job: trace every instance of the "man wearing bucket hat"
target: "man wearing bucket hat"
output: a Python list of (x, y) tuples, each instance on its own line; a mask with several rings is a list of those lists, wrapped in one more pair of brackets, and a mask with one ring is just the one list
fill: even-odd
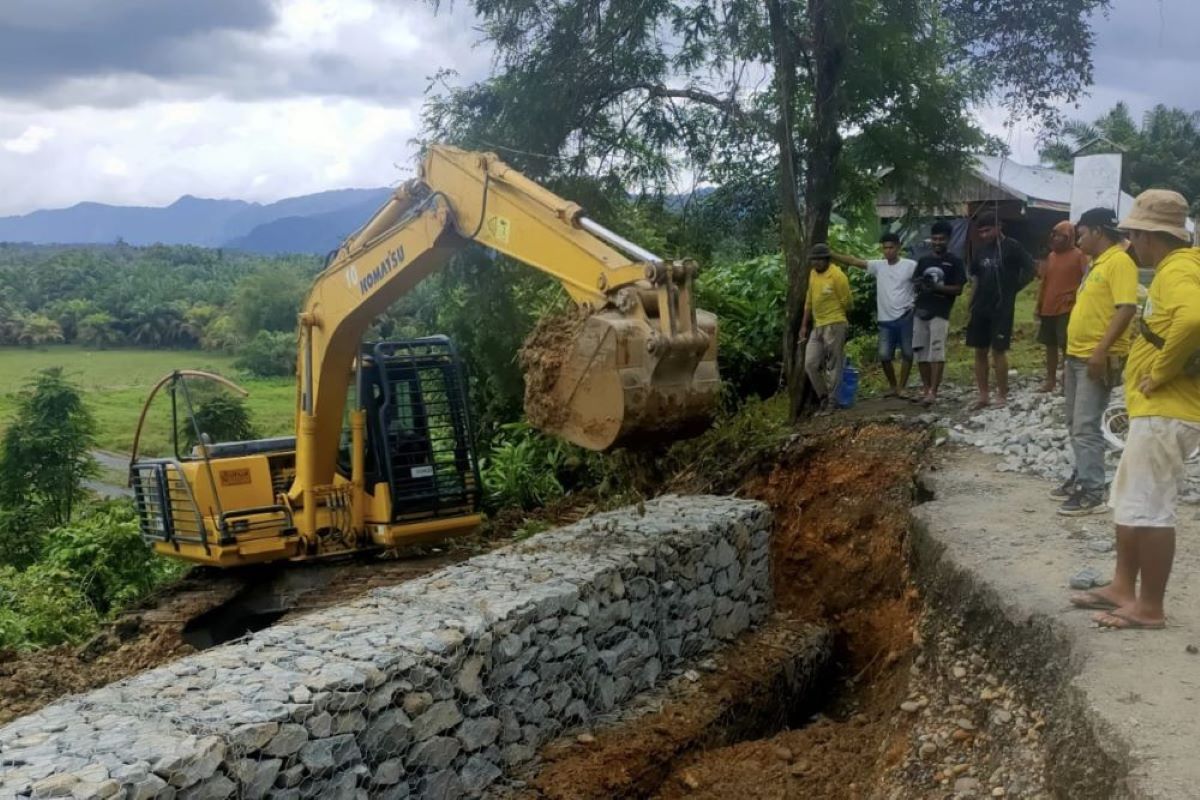
[[(817, 243), (811, 248), (809, 256), (811, 270), (802, 319), (801, 338), (808, 338), (805, 353), (805, 370), (824, 411), (831, 410), (841, 380), (848, 323), (847, 314), (851, 306), (851, 293), (848, 278), (840, 268), (831, 263), (832, 253), (825, 243)], [(811, 337), (807, 337), (810, 319), (813, 325)]]
[(1188, 456), (1200, 447), (1200, 251), (1189, 246), (1191, 238), (1186, 228), (1188, 205), (1183, 196), (1170, 190), (1149, 190), (1141, 194), (1119, 228), (1129, 232), (1132, 248), (1142, 265), (1156, 268), (1136, 340), (1132, 345), (1125, 373), (1125, 395), (1130, 421), (1126, 443), (1109, 498), (1116, 525), (1117, 563), (1111, 585), (1072, 597), (1073, 605), (1101, 610), (1093, 619), (1104, 627), (1124, 629), (1160, 629), (1165, 627), (1164, 595), (1174, 558), (1177, 499)]

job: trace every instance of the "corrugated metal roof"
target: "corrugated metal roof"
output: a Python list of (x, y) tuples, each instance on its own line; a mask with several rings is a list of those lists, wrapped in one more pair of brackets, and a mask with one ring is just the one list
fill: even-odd
[[(1033, 206), (1068, 212), (1070, 207), (1073, 178), (1071, 174), (1050, 167), (1032, 166), (1021, 164), (1010, 159), (996, 156), (976, 156), (977, 165), (974, 171), (979, 178), (991, 185), (1011, 194)], [(1122, 191), (1119, 211), (1123, 212), (1132, 207), (1134, 198)]]

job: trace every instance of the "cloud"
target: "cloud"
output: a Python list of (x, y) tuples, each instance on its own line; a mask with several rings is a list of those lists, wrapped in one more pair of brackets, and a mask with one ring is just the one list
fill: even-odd
[[(393, 186), (415, 174), (410, 141), (418, 132), (418, 103), (399, 108), (352, 98), (288, 98), (249, 103), (222, 99), (148, 104), (134, 109), (82, 107), (39, 113), (54, 122), (56, 133), (32, 152), (18, 153), (7, 147), (0, 149), (0, 174), (5, 175), (6, 192), (0, 193), (0, 215), (69, 206), (84, 200), (137, 205), (167, 205), (183, 194), (264, 201), (335, 188)], [(27, 114), (0, 109), (0, 135), (22, 123)]]
[[(86, 105), (126, 107), (153, 100), (221, 98), (252, 100), (302, 96), (347, 96), (392, 101), (422, 94), (427, 77), (439, 66), (455, 64), (476, 78), (485, 72), (489, 55), (476, 47), (464, 3), (436, 17), (425, 3), (414, 0), (210, 0), (182, 3), (155, 0), (113, 0), (111, 13), (97, 14), (95, 0), (16, 0), (18, 10), (0, 22), (0, 96), (50, 108)], [(34, 13), (48, 2), (53, 8)]]
[(55, 136), (55, 129), (39, 125), (30, 125), (18, 136), (3, 142), (3, 148), (7, 151), (23, 155), (35, 153), (40, 149), (43, 143)]
[[(1200, 3), (1195, 0), (1113, 0), (1110, 13), (1098, 15), (1092, 22), (1096, 36), (1093, 56), (1095, 68), (1093, 86), (1075, 107), (1065, 109), (1068, 118), (1090, 121), (1104, 114), (1118, 102), (1126, 102), (1136, 118), (1158, 104), (1180, 107), (1190, 111), (1200, 111), (1200, 83), (1195, 77), (1200, 71), (1200, 49), (1194, 45), (1195, 33), (1200, 30)], [(984, 128), (1008, 143), (1016, 160), (1025, 163), (1037, 163), (1041, 127), (1038, 120), (1011, 120), (1001, 109), (981, 109), (979, 119)]]
[(6, 189), (0, 196), (0, 216), (88, 201), (164, 205), (184, 194), (266, 201), (333, 188), (389, 185), (412, 175), (413, 146), (428, 77), (443, 66), (457, 69), (465, 82), (485, 77), (492, 54), (479, 46), (468, 3), (445, 4), (437, 15), (425, 0), (205, 0), (196, 3), (137, 0), (0, 0), (0, 170)]

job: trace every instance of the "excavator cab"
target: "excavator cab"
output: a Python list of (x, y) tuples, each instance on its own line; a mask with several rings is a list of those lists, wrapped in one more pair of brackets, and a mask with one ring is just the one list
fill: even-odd
[[(351, 407), (362, 411), (365, 418), (363, 442), (364, 524), (370, 538), (355, 539), (348, 499), (353, 466), (352, 429), (347, 425), (338, 457), (337, 489), (330, 494), (321, 534), (311, 543), (299, 535), (285, 494), (295, 476), (295, 437), (232, 442), (213, 442), (203, 430), (195, 434), (200, 444), (187, 452), (160, 458), (133, 456), (130, 474), (142, 537), (155, 551), (193, 562), (218, 566), (233, 566), (282, 559), (299, 559), (427, 541), (474, 529), (480, 520), (481, 493), (464, 367), (452, 342), (444, 335), (411, 340), (366, 344), (361, 350)], [(176, 394), (183, 394), (185, 410), (192, 415), (184, 378), (218, 377), (196, 372), (174, 374), (171, 386), (172, 405), (178, 415)]]
[[(480, 484), (469, 411), (464, 367), (451, 341), (445, 335), (406, 341), (371, 344), (362, 347), (358, 386), (359, 403), (366, 413), (365, 477), (367, 486), (386, 485), (391, 500), (390, 523), (430, 517), (439, 518), (477, 511), (481, 503)], [(349, 436), (343, 438), (343, 467), (347, 476), (350, 472)]]

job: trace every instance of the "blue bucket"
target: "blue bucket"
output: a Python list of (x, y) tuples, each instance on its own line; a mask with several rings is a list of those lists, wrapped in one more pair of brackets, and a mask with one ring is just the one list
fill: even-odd
[(857, 394), (860, 374), (858, 369), (853, 366), (850, 360), (846, 359), (842, 374), (842, 378), (834, 399), (837, 407), (843, 409), (854, 407)]

